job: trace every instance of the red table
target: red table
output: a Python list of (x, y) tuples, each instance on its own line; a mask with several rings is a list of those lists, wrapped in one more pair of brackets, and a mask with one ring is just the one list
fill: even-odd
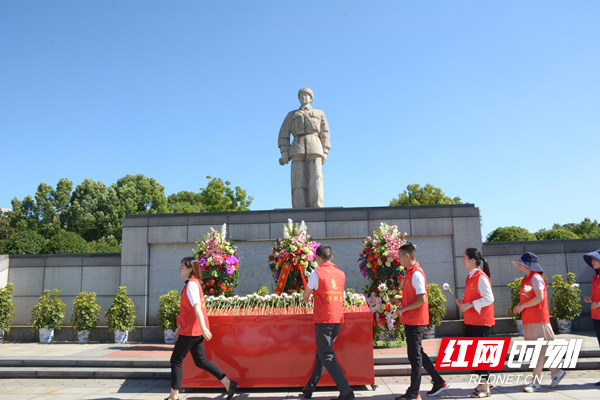
[[(213, 339), (205, 344), (207, 358), (216, 363), (233, 381), (238, 381), (240, 387), (304, 387), (311, 375), (315, 359), (316, 348), (312, 313), (299, 315), (222, 316), (210, 316), (209, 321)], [(350, 385), (359, 385), (374, 384), (374, 365), (372, 341), (372, 314), (365, 304), (358, 312), (345, 313), (343, 325), (334, 346), (336, 357)], [(182, 387), (191, 388), (195, 387), (214, 388), (222, 387), (221, 383), (207, 372), (197, 368), (189, 353), (183, 363), (183, 376)], [(320, 381), (318, 386), (336, 386), (326, 370)]]

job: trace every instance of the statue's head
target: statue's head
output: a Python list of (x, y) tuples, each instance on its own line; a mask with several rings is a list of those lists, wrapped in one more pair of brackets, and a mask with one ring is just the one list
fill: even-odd
[(311, 89), (307, 88), (301, 88), (298, 93), (298, 97), (302, 105), (310, 104), (313, 100), (314, 99), (314, 95)]

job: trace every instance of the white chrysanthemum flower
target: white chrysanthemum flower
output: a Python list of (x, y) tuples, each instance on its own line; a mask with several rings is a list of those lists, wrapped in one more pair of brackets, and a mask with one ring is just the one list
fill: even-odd
[(530, 291), (532, 290), (532, 286), (528, 285), (525, 285), (524, 287), (524, 291), (526, 294)]
[(224, 223), (221, 228), (221, 239), (224, 241), (226, 237), (227, 230), (226, 229), (226, 223)]

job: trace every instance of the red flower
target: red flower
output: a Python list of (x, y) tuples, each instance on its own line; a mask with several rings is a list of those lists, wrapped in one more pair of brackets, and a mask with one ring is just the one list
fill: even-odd
[(392, 265), (395, 266), (399, 266), (400, 263), (399, 262), (397, 259), (395, 259), (392, 261)]

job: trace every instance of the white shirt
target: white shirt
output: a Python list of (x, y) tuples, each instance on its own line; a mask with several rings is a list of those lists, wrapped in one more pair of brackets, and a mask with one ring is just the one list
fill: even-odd
[(201, 302), (200, 301), (199, 287), (197, 283), (193, 281), (189, 281), (187, 285), (187, 289), (186, 292), (189, 300), (192, 306)]
[[(482, 298), (472, 301), (472, 305), (479, 314), (482, 308), (492, 304), (494, 301), (494, 297), (490, 283), (484, 273), (479, 277), (477, 289)], [(475, 268), (469, 273), (468, 277), (470, 278), (481, 268)]]
[(425, 282), (423, 274), (419, 271), (415, 271), (412, 276), (412, 285), (415, 290), (417, 296), (418, 295), (425, 294), (426, 292)]
[(545, 283), (542, 276), (539, 274), (535, 274), (532, 278), (531, 285), (533, 290), (539, 290), (543, 291), (545, 287)]
[(316, 274), (316, 270), (313, 270), (310, 275), (307, 284), (307, 288), (310, 289), (317, 290), (318, 288), (319, 278), (317, 272)]

